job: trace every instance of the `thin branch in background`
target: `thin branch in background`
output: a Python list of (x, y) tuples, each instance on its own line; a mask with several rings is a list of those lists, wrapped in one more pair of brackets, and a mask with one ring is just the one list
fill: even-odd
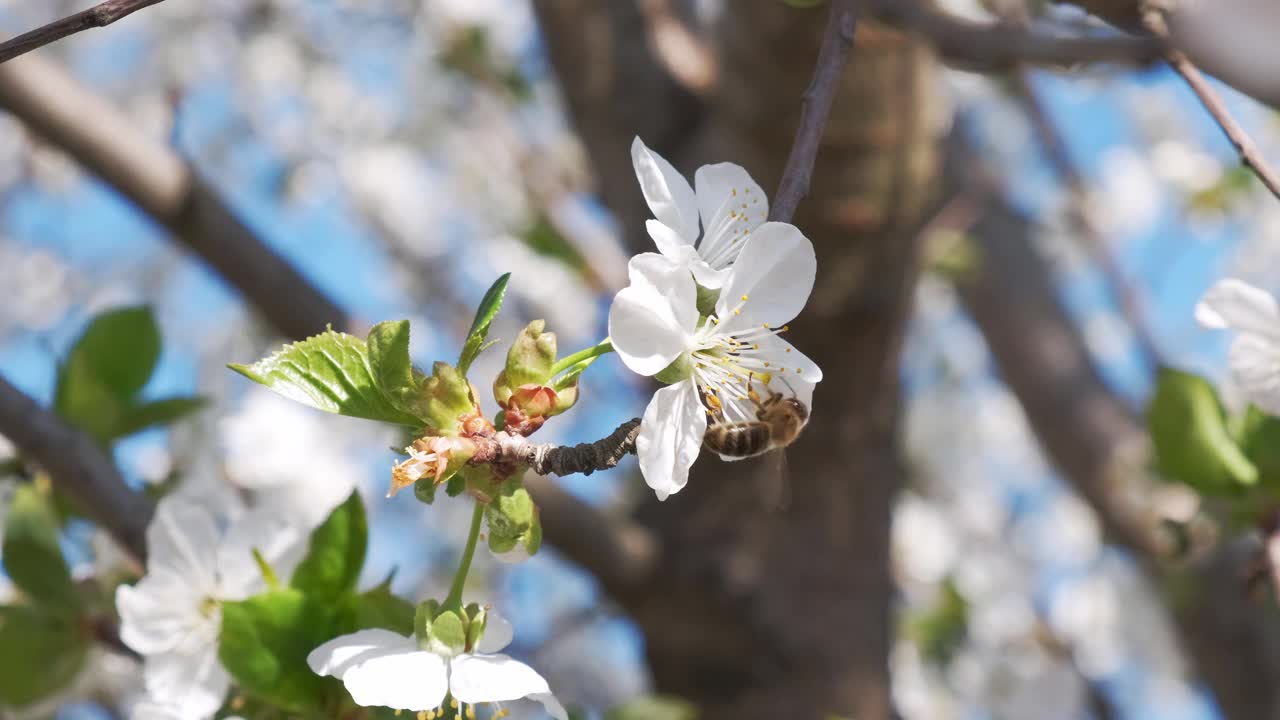
[[(1064, 138), (1051, 117), (1031, 79), (1030, 69), (1019, 63), (1011, 73), (1015, 89), (1045, 156), (1059, 177), (1066, 185), (1070, 195), (1067, 211), (1068, 219), (1098, 265), (1116, 298), (1122, 314), (1133, 332), (1140, 350), (1147, 360), (1146, 367), (1161, 365), (1162, 356), (1148, 322), (1142, 297), (1133, 283), (1129, 281), (1109, 247), (1101, 230), (1089, 212), (1089, 193), (1083, 174), (1071, 158)], [(1030, 22), (1025, 4), (1018, 2), (1002, 10), (1007, 23), (1015, 27), (1024, 27)]]
[[(1165, 53), (1165, 60), (1186, 82), (1235, 148), (1243, 164), (1254, 172), (1268, 190), (1280, 200), (1280, 178), (1269, 165), (1252, 139), (1230, 114), (1221, 97), (1200, 71), (1182, 51), (1170, 46)], [(1150, 0), (1142, 4), (1142, 24), (1156, 37), (1167, 42), (1170, 36), (1166, 18), (1167, 9), (1162, 2)]]
[(855, 0), (832, 0), (828, 20), (811, 83), (804, 93), (799, 124), (769, 215), (769, 221), (790, 222), (802, 198), (807, 195), (817, 153), (842, 74), (853, 46), (858, 8)]
[(146, 561), (145, 533), (153, 508), (144, 496), (130, 490), (109, 456), (86, 434), (70, 426), (52, 412), (43, 408), (0, 375), (0, 434), (11, 440), (22, 456), (45, 471), (56, 488), (70, 498), (78, 509), (101, 526), (141, 563)]
[(36, 49), (82, 31), (109, 25), (141, 9), (157, 4), (164, 0), (108, 0), (91, 8), (48, 24), (13, 38), (0, 44), (0, 64)]
[(285, 259), (270, 248), (198, 174), (192, 165), (166, 144), (143, 133), (128, 116), (54, 64), (34, 55), (0, 66), (0, 109), (11, 113), (25, 125), (118, 191), (154, 220), (165, 227), (242, 294), (285, 337), (301, 339), (324, 331), (327, 325), (359, 333), (345, 312)]
[(922, 0), (876, 0), (876, 18), (902, 30), (915, 33), (929, 40), (946, 59), (971, 69), (989, 71), (1008, 69), (1024, 63), (1040, 65), (1067, 66), (1090, 63), (1146, 64), (1160, 59), (1163, 46), (1159, 39), (1118, 34), (1092, 37), (1050, 35), (1034, 32), (1026, 27), (1003, 22), (974, 21), (949, 14)]

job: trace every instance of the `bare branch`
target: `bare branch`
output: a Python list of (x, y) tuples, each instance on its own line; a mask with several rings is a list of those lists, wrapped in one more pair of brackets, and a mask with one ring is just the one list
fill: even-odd
[(33, 462), (46, 472), (56, 487), (75, 503), (77, 508), (104, 528), (130, 553), (141, 562), (145, 562), (146, 552), (145, 532), (153, 509), (145, 497), (129, 489), (109, 456), (89, 436), (67, 424), (55, 414), (43, 408), (0, 375), (0, 433), (12, 441), (24, 458)]
[(812, 80), (803, 97), (800, 121), (769, 215), (771, 221), (790, 222), (801, 200), (808, 192), (817, 152), (830, 111), (839, 87), (839, 82), (853, 45), (856, 23), (857, 8), (855, 0), (833, 0)]
[(527, 465), (536, 473), (563, 476), (579, 473), (589, 475), (597, 471), (614, 468), (623, 457), (636, 452), (635, 443), (639, 433), (640, 419), (634, 418), (622, 424), (607, 437), (591, 443), (583, 443), (572, 447), (533, 443), (524, 436), (501, 432), (490, 438), (473, 437), (478, 449), (469, 461), (472, 465), (494, 463)]
[(157, 4), (164, 0), (107, 0), (107, 1), (83, 11), (56, 21), (13, 38), (0, 44), (0, 64), (11, 59), (71, 35), (92, 28), (103, 27), (146, 7)]
[(145, 135), (121, 111), (82, 85), (55, 65), (33, 56), (0, 66), (0, 109), (5, 109), (139, 206), (142, 211), (164, 226), (236, 288), (284, 335), (298, 340), (323, 331), (328, 324), (350, 330), (350, 322), (345, 313), (287, 261), (265, 245), (188, 163), (168, 146)]
[[(1200, 71), (1183, 52), (1170, 46), (1165, 53), (1165, 60), (1187, 83), (1235, 148), (1243, 164), (1254, 172), (1268, 190), (1280, 200), (1280, 178), (1267, 162), (1251, 138), (1229, 113), (1219, 95)], [(1155, 37), (1168, 41), (1169, 34), (1164, 3), (1149, 0), (1142, 5), (1142, 23)]]
[(1152, 38), (1116, 34), (1096, 37), (1058, 36), (1039, 33), (1005, 22), (983, 22), (964, 19), (939, 10), (930, 3), (919, 0), (900, 2), (876, 1), (877, 18), (904, 30), (915, 33), (929, 40), (944, 57), (972, 69), (988, 71), (1006, 69), (1022, 63), (1059, 66), (1067, 66), (1085, 63), (1106, 63), (1145, 64), (1161, 58), (1161, 43)]

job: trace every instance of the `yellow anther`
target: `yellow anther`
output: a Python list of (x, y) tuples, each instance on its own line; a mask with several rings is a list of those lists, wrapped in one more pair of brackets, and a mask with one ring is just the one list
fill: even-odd
[(790, 353), (792, 350), (792, 348), (788, 347), (785, 350), (786, 353)]
[(766, 323), (762, 323), (762, 327), (765, 329), (769, 329), (769, 325), (766, 321)]
[(789, 331), (789, 325), (784, 325), (782, 329), (782, 332), (786, 332)]
[(455, 698), (450, 698), (450, 707), (454, 709), (458, 709), (459, 705), (457, 699)]
[(740, 315), (740, 309), (735, 309), (734, 312), (735, 315)]
[(711, 319), (713, 323), (714, 324), (718, 324), (718, 318), (713, 317)]
[(737, 215), (736, 211), (732, 211), (732, 209), (730, 213), (731, 218), (735, 218), (738, 216)]
[(731, 196), (736, 196), (736, 188), (732, 188), (731, 191)]
[(750, 297), (746, 294), (745, 294), (741, 296), (741, 300), (744, 302), (748, 301), (748, 297)]
[(741, 206), (744, 209), (748, 207), (746, 203), (742, 203)]
[(767, 361), (766, 361), (763, 363), (764, 367), (769, 367), (770, 365), (771, 364)]
[(402, 711), (401, 709), (396, 709), (394, 713), (395, 716), (400, 716)]
[(417, 713), (417, 719), (420, 720), (426, 720), (428, 716), (426, 711), (421, 711)]
[(757, 343), (758, 344), (753, 344), (753, 350), (759, 350), (760, 348), (759, 344)]
[(795, 371), (797, 374), (801, 374), (802, 370), (801, 368), (796, 368)]

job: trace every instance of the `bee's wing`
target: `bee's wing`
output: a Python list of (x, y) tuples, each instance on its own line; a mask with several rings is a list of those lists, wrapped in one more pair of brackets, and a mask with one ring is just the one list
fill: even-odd
[(790, 483), (786, 452), (782, 447), (768, 452), (759, 458), (755, 468), (756, 482), (762, 505), (765, 509), (772, 511), (784, 511), (790, 506)]

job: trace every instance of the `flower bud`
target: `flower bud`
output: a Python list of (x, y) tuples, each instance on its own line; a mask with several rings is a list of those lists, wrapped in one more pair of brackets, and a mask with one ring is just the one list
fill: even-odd
[(544, 385), (550, 380), (552, 368), (556, 360), (557, 346), (555, 333), (544, 332), (545, 321), (540, 319), (531, 322), (518, 335), (509, 350), (504, 370), (509, 386), (515, 388), (527, 385)]
[(416, 414), (426, 420), (431, 429), (438, 435), (457, 436), (462, 432), (462, 422), (481, 413), (474, 403), (470, 384), (454, 367), (438, 360), (433, 366), (433, 374), (421, 383), (417, 401)]

